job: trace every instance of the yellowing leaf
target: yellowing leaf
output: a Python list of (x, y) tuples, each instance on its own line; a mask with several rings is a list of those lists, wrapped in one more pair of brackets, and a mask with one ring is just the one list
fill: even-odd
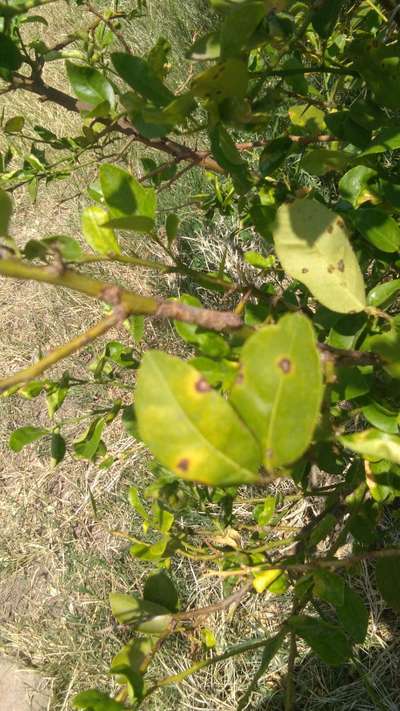
[(231, 58), (226, 61), (218, 63), (201, 73), (195, 76), (191, 85), (191, 90), (193, 95), (205, 99), (210, 98), (219, 101), (231, 97), (237, 97), (241, 98), (245, 96), (249, 80), (249, 76), (246, 64), (240, 60), (235, 58)]
[(255, 575), (253, 581), (253, 585), (256, 591), (260, 593), (264, 592), (273, 583), (277, 581), (277, 579), (284, 575), (283, 571), (279, 569), (274, 570), (269, 570), (260, 572)]
[(93, 206), (85, 209), (82, 214), (82, 230), (85, 240), (90, 247), (97, 253), (107, 255), (111, 253), (120, 254), (120, 250), (117, 239), (114, 232), (111, 228), (103, 226), (109, 221), (109, 216), (107, 212), (104, 208), (97, 206)]
[(314, 199), (299, 199), (289, 205), (285, 204), (278, 209), (278, 223), (274, 235), (276, 252), (285, 271), (292, 277), (306, 285), (316, 299), (324, 306), (338, 313), (356, 313), (364, 310), (366, 303), (364, 281), (359, 265), (347, 235), (343, 220), (335, 213)]
[(366, 459), (372, 461), (378, 461), (383, 459), (396, 464), (400, 464), (400, 436), (386, 433), (376, 429), (371, 428), (364, 431), (340, 437), (339, 439), (343, 446), (359, 454)]
[(318, 420), (323, 391), (322, 369), (312, 325), (306, 317), (300, 314), (286, 314), (277, 325), (266, 326), (249, 338), (242, 351), (242, 369), (231, 393), (231, 400), (240, 415), (254, 433), (262, 447), (265, 466), (268, 470), (293, 463), (302, 456), (310, 444)]
[(135, 404), (140, 435), (152, 452), (164, 466), (183, 478), (214, 486), (228, 486), (256, 481), (261, 460), (259, 445), (226, 400), (211, 389), (208, 383), (197, 370), (179, 359), (157, 351), (150, 351), (144, 356), (137, 380)]

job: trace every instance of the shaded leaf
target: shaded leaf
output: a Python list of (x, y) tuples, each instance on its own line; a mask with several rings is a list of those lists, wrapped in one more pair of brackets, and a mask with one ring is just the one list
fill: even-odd
[(117, 620), (122, 624), (128, 624), (132, 625), (140, 632), (151, 634), (159, 634), (165, 631), (170, 625), (172, 620), (172, 616), (167, 608), (158, 604), (129, 595), (117, 593), (110, 593), (109, 597), (112, 613)]
[(304, 639), (314, 652), (326, 663), (332, 666), (338, 666), (344, 663), (351, 655), (352, 649), (350, 644), (341, 628), (337, 626), (316, 618), (304, 615), (292, 616), (287, 623), (291, 630)]
[(149, 576), (146, 580), (143, 592), (144, 599), (163, 606), (171, 612), (176, 612), (179, 607), (179, 602), (178, 593), (174, 584), (170, 576), (167, 571), (163, 570), (153, 575)]
[(174, 97), (173, 93), (168, 89), (151, 66), (143, 58), (122, 53), (112, 53), (111, 58), (112, 62), (117, 72), (126, 83), (139, 94), (153, 103), (157, 106), (164, 106), (172, 101)]
[[(154, 220), (156, 211), (156, 194), (153, 188), (145, 188), (127, 171), (117, 166), (109, 164), (103, 164), (100, 169), (100, 181), (103, 194), (112, 218), (123, 218), (127, 216), (139, 216)], [(150, 226), (150, 222), (146, 220), (143, 224)], [(129, 229), (129, 227), (124, 227), (124, 229)]]
[(392, 609), (400, 612), (400, 556), (392, 556), (394, 557), (378, 558), (376, 562), (376, 580), (379, 591), (384, 599)]
[(367, 634), (369, 613), (366, 606), (360, 596), (345, 583), (344, 589), (343, 604), (336, 607), (336, 614), (341, 624), (348, 635), (357, 643), (363, 643)]

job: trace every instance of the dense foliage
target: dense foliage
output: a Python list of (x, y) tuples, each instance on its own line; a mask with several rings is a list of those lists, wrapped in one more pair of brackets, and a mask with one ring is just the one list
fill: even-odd
[[(144, 540), (131, 539), (130, 554), (155, 567), (139, 596), (111, 593), (114, 618), (132, 628), (132, 639), (112, 662), (111, 671), (121, 685), (116, 698), (94, 689), (77, 695), (74, 707), (96, 711), (138, 709), (157, 690), (227, 658), (262, 649), (261, 665), (238, 705), (243, 710), (279, 648), (290, 643), (284, 708), (294, 709), (294, 667), (300, 638), (328, 665), (342, 665), (355, 653), (367, 634), (368, 608), (351, 583), (362, 560), (376, 560), (376, 586), (391, 608), (400, 609), (400, 557), (381, 525), (383, 512), (400, 494), (400, 280), (397, 276), (400, 242), (400, 47), (396, 2), (331, 0), (210, 0), (214, 29), (187, 48), (188, 81), (174, 90), (169, 43), (162, 37), (146, 56), (134, 55), (125, 38), (124, 25), (147, 11), (144, 0), (127, 10), (120, 4), (101, 10), (79, 0), (95, 19), (88, 29), (48, 47), (30, 26), (47, 24), (39, 9), (47, 0), (11, 0), (0, 5), (0, 73), (5, 93), (25, 91), (81, 115), (81, 135), (58, 137), (49, 126), (28, 126), (28, 116), (3, 117), (3, 133), (8, 145), (0, 162), (0, 276), (64, 286), (102, 301), (106, 312), (99, 323), (25, 370), (0, 380), (3, 397), (46, 398), (49, 427), (26, 426), (11, 433), (10, 446), (14, 451), (47, 437), (54, 466), (68, 456), (97, 463), (104, 470), (119, 464), (103, 440), (108, 426), (118, 418), (131, 438), (144, 442), (154, 457), (154, 480), (143, 496), (132, 487), (129, 501), (143, 521)], [(249, 595), (279, 595), (292, 593), (292, 611), (273, 637), (259, 635), (216, 654), (212, 631), (203, 627), (205, 656), (174, 677), (157, 678), (157, 652), (172, 635), (186, 636), (214, 612), (237, 605)], [(66, 235), (48, 235), (19, 247), (8, 231), (13, 206), (10, 194), (25, 185), (33, 199), (49, 182), (70, 176), (84, 155), (100, 164), (98, 177), (87, 189), (89, 204), (82, 213), (82, 241)], [(214, 272), (194, 267), (181, 247), (179, 212), (158, 209), (158, 191), (171, 189), (191, 169), (206, 173), (204, 193), (187, 197), (208, 223), (220, 212), (234, 227), (230, 239), (239, 244), (243, 262), (236, 274), (228, 269), (225, 256)], [(125, 328), (132, 344), (111, 340), (89, 367), (87, 383), (121, 386), (121, 397), (92, 410), (88, 428), (71, 443), (62, 418), (62, 405), (75, 386), (86, 384), (68, 371), (55, 380), (43, 375), (50, 367), (115, 327)], [(88, 265), (99, 262), (167, 274), (181, 275), (192, 292), (169, 298), (141, 295), (91, 276)], [(207, 563), (212, 573), (223, 578), (226, 598), (202, 610), (183, 610), (172, 575), (176, 555)], [(280, 477), (291, 480), (299, 498), (319, 497), (325, 504), (292, 538), (280, 540), (284, 494), (272, 495), (270, 486)], [(185, 341), (186, 359), (146, 348), (144, 318), (173, 320), (177, 338)], [(128, 171), (124, 145), (110, 163), (109, 146), (124, 138), (147, 149), (141, 177)], [(71, 94), (47, 83), (47, 63), (63, 60)], [(255, 503), (252, 526), (244, 526), (234, 502), (247, 495)], [(165, 261), (138, 255), (146, 242), (156, 244)], [(191, 525), (195, 511), (201, 513), (205, 536)], [(351, 556), (336, 555), (345, 544), (351, 544)]]

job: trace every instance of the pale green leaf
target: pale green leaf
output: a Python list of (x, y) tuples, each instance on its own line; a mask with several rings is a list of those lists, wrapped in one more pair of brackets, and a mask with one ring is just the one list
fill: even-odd
[(323, 392), (323, 384), (321, 364), (312, 325), (306, 317), (300, 314), (286, 314), (277, 325), (266, 326), (249, 338), (243, 349), (241, 357), (241, 372), (231, 393), (231, 400), (242, 418), (255, 434), (262, 447), (265, 466), (268, 470), (293, 463), (302, 456), (310, 444), (318, 421)]
[(371, 461), (378, 461), (383, 459), (396, 464), (400, 464), (400, 436), (383, 432), (377, 429), (371, 428), (364, 431), (338, 437), (343, 446), (359, 454), (364, 458)]
[(364, 310), (366, 304), (364, 283), (361, 270), (351, 245), (342, 219), (335, 213), (319, 202), (313, 199), (299, 199), (292, 203), (281, 206), (278, 211), (277, 227), (274, 234), (276, 251), (284, 269), (291, 277), (303, 283), (320, 303), (333, 311), (341, 313), (356, 313)]
[(250, 483), (257, 480), (260, 463), (260, 452), (257, 442), (226, 400), (211, 389), (207, 381), (192, 367), (179, 359), (157, 351), (149, 351), (144, 357), (138, 376), (135, 403), (140, 434), (146, 444), (163, 465), (181, 477), (215, 486), (229, 486), (241, 483)]
[(105, 226), (109, 219), (109, 214), (105, 209), (99, 206), (93, 206), (85, 209), (82, 214), (82, 232), (86, 242), (95, 252), (105, 255), (114, 254), (121, 254), (118, 242), (114, 232), (111, 228)]

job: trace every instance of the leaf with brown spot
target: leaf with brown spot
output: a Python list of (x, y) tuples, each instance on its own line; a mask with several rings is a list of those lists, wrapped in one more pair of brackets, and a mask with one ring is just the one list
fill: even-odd
[(260, 445), (227, 401), (210, 387), (208, 383), (195, 368), (177, 358), (158, 351), (150, 351), (145, 354), (138, 375), (136, 390), (135, 407), (140, 435), (149, 448), (162, 464), (180, 477), (213, 486), (229, 486), (244, 483), (257, 482), (261, 459)]
[(243, 419), (252, 430), (260, 443), (263, 451), (264, 463), (268, 470), (293, 463), (301, 457), (310, 444), (318, 421), (323, 392), (322, 368), (311, 321), (301, 314), (287, 314), (277, 324), (264, 327), (248, 339), (242, 351), (242, 380), (235, 383), (231, 396), (231, 401)]
[(357, 313), (364, 310), (366, 303), (364, 282), (360, 267), (349, 240), (342, 220), (331, 210), (315, 199), (298, 199), (289, 205), (279, 207), (277, 225), (274, 235), (276, 253), (285, 271), (293, 278), (302, 282), (322, 305), (338, 313)]

